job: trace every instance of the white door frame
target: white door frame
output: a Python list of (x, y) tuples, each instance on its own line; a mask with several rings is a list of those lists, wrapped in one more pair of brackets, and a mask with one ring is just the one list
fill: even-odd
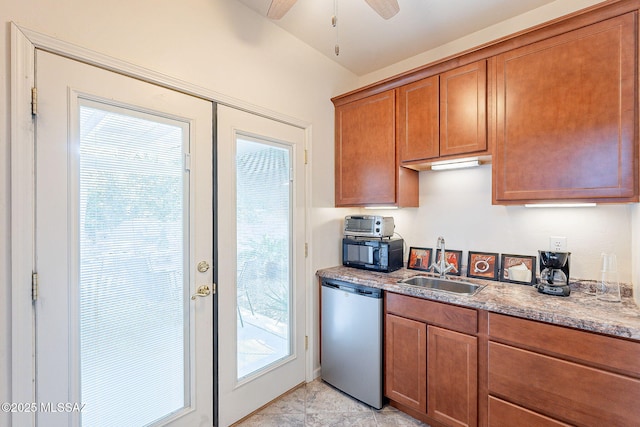
[[(32, 116), (31, 93), (35, 79), (35, 50), (39, 49), (194, 96), (298, 127), (305, 130), (305, 147), (310, 153), (312, 125), (308, 122), (272, 111), (219, 93), (118, 59), (92, 51), (19, 26), (11, 22), (11, 99), (10, 103), (11, 127), (11, 305), (11, 401), (23, 403), (35, 402), (34, 322), (32, 304), (31, 286), (34, 267), (34, 204), (35, 196), (34, 173), (34, 156), (35, 136)], [(305, 261), (306, 295), (306, 335), (311, 337), (313, 291), (315, 281), (311, 273), (311, 255)], [(35, 419), (32, 412), (11, 413), (13, 425), (35, 425)], [(310, 218), (310, 197), (305, 197), (305, 240), (311, 247)], [(313, 380), (312, 354), (314, 354), (313, 339), (306, 355), (306, 381)], [(308, 164), (305, 171), (305, 193), (311, 195), (311, 168)]]

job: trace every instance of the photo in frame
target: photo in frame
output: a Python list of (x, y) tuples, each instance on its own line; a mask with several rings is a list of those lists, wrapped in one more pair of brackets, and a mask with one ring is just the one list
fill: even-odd
[(471, 278), (475, 278), (498, 281), (499, 273), (499, 253), (493, 253), (469, 251), (468, 255), (467, 272), (467, 276)]
[(409, 252), (409, 256), (407, 264), (407, 268), (417, 270), (428, 271), (431, 264), (432, 253), (432, 249), (430, 248), (411, 247)]
[(530, 285), (534, 285), (536, 278), (536, 256), (517, 255), (501, 254), (501, 268), (500, 281), (507, 282)]
[[(458, 250), (451, 250), (445, 249), (446, 261), (454, 266), (454, 268), (446, 274), (461, 276), (461, 269), (462, 251)], [(440, 261), (440, 251), (439, 248), (436, 252), (436, 263)]]

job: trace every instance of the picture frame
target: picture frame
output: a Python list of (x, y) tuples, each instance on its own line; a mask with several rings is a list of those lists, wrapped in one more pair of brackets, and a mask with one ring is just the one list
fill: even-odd
[[(447, 262), (454, 265), (455, 269), (448, 272), (447, 274), (461, 276), (461, 270), (462, 250), (453, 250), (445, 249), (445, 254)], [(437, 264), (440, 260), (440, 249), (437, 249), (435, 259)]]
[(497, 281), (500, 272), (499, 265), (499, 253), (469, 251), (468, 255), (467, 270), (467, 277), (474, 278)]
[(428, 271), (431, 265), (432, 253), (432, 248), (410, 247), (409, 253), (409, 257), (407, 263), (407, 268), (415, 270)]
[(501, 254), (501, 260), (500, 281), (527, 285), (531, 285), (535, 284), (536, 276), (536, 256)]

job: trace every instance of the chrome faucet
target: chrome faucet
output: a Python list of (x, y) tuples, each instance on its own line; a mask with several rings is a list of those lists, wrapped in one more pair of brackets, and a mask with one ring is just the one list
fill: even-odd
[(446, 258), (445, 243), (444, 237), (439, 236), (437, 242), (437, 247), (440, 252), (440, 261), (434, 261), (430, 267), (433, 271), (437, 271), (442, 279), (446, 278), (446, 273), (456, 268), (455, 266), (447, 262)]

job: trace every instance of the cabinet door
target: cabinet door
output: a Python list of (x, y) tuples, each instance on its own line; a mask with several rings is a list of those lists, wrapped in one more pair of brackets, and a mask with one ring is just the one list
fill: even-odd
[(353, 206), (371, 204), (396, 204), (396, 170), (397, 172), (395, 133), (395, 90), (390, 90), (379, 94), (336, 107), (335, 112), (336, 125), (335, 179), (335, 206)]
[(406, 406), (426, 413), (427, 405), (426, 396), (427, 386), (426, 382), (427, 350), (427, 327), (424, 323), (388, 314), (385, 317), (385, 396)]
[(439, 125), (438, 76), (433, 76), (398, 88), (398, 142), (400, 149), (401, 161), (405, 162), (437, 158), (440, 154), (439, 143)]
[(517, 203), (526, 201), (563, 199), (629, 201), (637, 195), (637, 150), (634, 100), (636, 96), (635, 68), (636, 52), (635, 14), (626, 14), (499, 55), (496, 59), (496, 150), (493, 161), (495, 202)]
[(441, 75), (440, 80), (440, 156), (464, 154), (487, 151), (487, 126), (486, 113), (487, 107), (486, 103), (487, 95), (487, 70), (486, 61), (480, 61), (475, 63), (452, 70)]
[(477, 426), (477, 338), (472, 336), (428, 325), (428, 415), (434, 419), (450, 426)]

